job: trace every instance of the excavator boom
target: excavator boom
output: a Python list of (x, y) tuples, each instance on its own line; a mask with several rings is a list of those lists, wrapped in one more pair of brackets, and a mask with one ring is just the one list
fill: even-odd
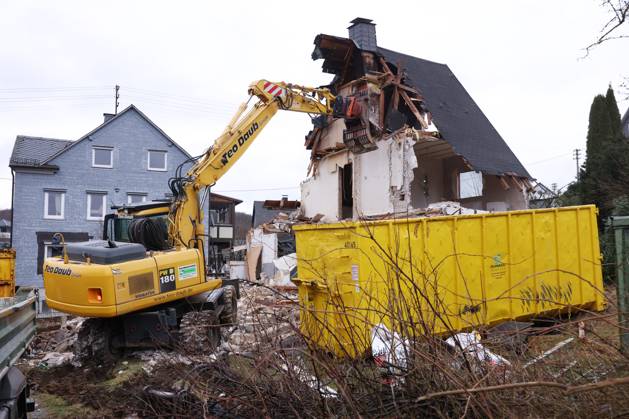
[[(202, 199), (198, 197), (218, 181), (246, 151), (278, 110), (336, 116), (340, 101), (327, 88), (312, 88), (281, 82), (277, 84), (262, 79), (249, 85), (249, 101), (242, 104), (223, 132), (200, 157), (192, 159), (193, 166), (182, 175), (182, 163), (169, 183), (174, 197), (172, 203), (158, 203), (144, 204), (140, 207), (122, 207), (114, 217), (118, 227), (125, 226), (128, 238), (115, 237), (116, 228), (108, 229), (109, 217), (105, 227), (104, 240), (80, 243), (64, 243), (63, 236), (58, 234), (60, 244), (63, 248), (63, 257), (46, 258), (43, 273), (48, 305), (56, 310), (82, 316), (96, 318), (92, 330), (108, 330), (116, 333), (118, 345), (138, 347), (157, 340), (159, 344), (169, 345), (172, 336), (169, 327), (184, 329), (193, 322), (190, 314), (199, 310), (209, 315), (208, 319), (220, 325), (234, 323), (237, 284), (231, 285), (221, 278), (207, 276), (204, 254), (205, 233), (203, 223)], [(150, 240), (143, 240), (149, 233), (153, 235)], [(209, 339), (215, 343), (216, 335)]]
[(250, 97), (259, 99), (245, 115), (246, 103), (241, 106), (223, 133), (188, 172), (184, 178), (175, 181), (179, 183), (175, 200), (171, 210), (170, 237), (174, 238), (176, 247), (196, 247), (202, 250), (204, 230), (201, 207), (198, 196), (201, 189), (215, 184), (233, 165), (241, 157), (278, 110), (285, 110), (313, 114), (331, 115), (334, 111), (334, 96), (327, 88), (312, 88), (280, 82), (274, 83), (264, 80), (260, 80), (251, 84), (248, 89)]

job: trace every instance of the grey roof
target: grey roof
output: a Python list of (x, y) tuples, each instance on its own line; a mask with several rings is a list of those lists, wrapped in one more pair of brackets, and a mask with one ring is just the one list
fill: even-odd
[(490, 174), (500, 175), (508, 173), (514, 173), (520, 176), (531, 178), (530, 175), (497, 131), (447, 65), (418, 58), (379, 47), (378, 52), (389, 62), (397, 66), (399, 64), (407, 73), (406, 82), (420, 91), (437, 127), (445, 140), (453, 147), (456, 153), (462, 156), (477, 170)]
[(8, 220), (4, 219), (0, 219), (0, 226), (11, 226), (11, 222)]
[(188, 157), (191, 157), (187, 151), (180, 146), (152, 121), (144, 114), (132, 104), (116, 115), (110, 118), (91, 131), (75, 141), (18, 135), (15, 142), (9, 165), (14, 166), (45, 167), (52, 160), (99, 130), (111, 123), (122, 115), (131, 110), (135, 111), (161, 134)]
[(18, 135), (16, 139), (10, 160), (9, 166), (31, 166), (35, 167), (40, 166), (52, 156), (62, 151), (70, 145), (73, 141), (58, 139)]
[(132, 104), (119, 113), (108, 119), (100, 125), (74, 142), (68, 147), (61, 150), (47, 158), (43, 163), (47, 163), (58, 156), (60, 154), (71, 148), (75, 145), (88, 138), (97, 131), (110, 124), (126, 113), (131, 110), (135, 111), (161, 134), (181, 151), (186, 157), (191, 157), (189, 153), (178, 144), (171, 138), (160, 128), (143, 113)]
[(265, 207), (264, 204), (265, 201), (254, 201), (252, 220), (253, 228), (255, 228), (262, 224), (266, 223), (272, 220), (281, 212), (287, 212), (287, 209), (270, 209)]

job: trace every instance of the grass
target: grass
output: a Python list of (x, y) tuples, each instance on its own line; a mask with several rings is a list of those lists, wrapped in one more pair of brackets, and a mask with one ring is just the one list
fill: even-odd
[(113, 369), (115, 376), (108, 380), (98, 383), (98, 386), (105, 388), (108, 391), (112, 391), (124, 383), (128, 381), (134, 377), (138, 374), (143, 372), (142, 368), (143, 362), (139, 360), (129, 360), (127, 365), (119, 363), (117, 367)]
[(45, 412), (48, 417), (57, 418), (76, 418), (83, 417), (83, 418), (99, 416), (97, 411), (80, 403), (70, 404), (61, 397), (47, 393), (40, 393), (36, 396), (42, 410)]

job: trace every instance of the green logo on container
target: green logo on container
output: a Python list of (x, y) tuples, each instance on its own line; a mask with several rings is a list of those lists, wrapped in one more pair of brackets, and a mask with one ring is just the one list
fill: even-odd
[(500, 267), (504, 266), (504, 263), (502, 259), (504, 257), (500, 254), (495, 254), (497, 255), (493, 256), (492, 255), (493, 263), (492, 267)]

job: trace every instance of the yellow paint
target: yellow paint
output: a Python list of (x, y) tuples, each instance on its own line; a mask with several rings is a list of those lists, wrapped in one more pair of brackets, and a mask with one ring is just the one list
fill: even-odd
[[(63, 312), (88, 317), (113, 317), (165, 303), (219, 288), (223, 282), (219, 279), (208, 279), (204, 278), (203, 260), (197, 249), (186, 249), (181, 251), (153, 252), (147, 258), (108, 265), (90, 264), (79, 262), (64, 263), (63, 258), (49, 258), (44, 261), (44, 283), (46, 291), (47, 303), (50, 307)], [(160, 283), (160, 271), (173, 269), (173, 290), (166, 290)], [(94, 298), (95, 290), (100, 290), (100, 299)], [(133, 286), (133, 277), (138, 280)], [(195, 270), (197, 275), (190, 275)]]
[[(246, 104), (241, 106), (223, 133), (205, 153), (188, 171), (181, 186), (183, 193), (173, 203), (150, 209), (138, 210), (123, 208), (119, 215), (138, 217), (169, 213), (169, 238), (175, 249), (171, 251), (150, 253), (146, 258), (118, 264), (102, 265), (70, 261), (59, 258), (50, 258), (45, 260), (43, 276), (48, 305), (58, 310), (78, 315), (96, 317), (112, 317), (175, 300), (220, 287), (222, 283), (219, 279), (206, 280), (203, 255), (205, 235), (203, 213), (198, 194), (203, 188), (214, 185), (246, 151), (266, 125), (279, 110), (284, 110), (312, 114), (332, 115), (335, 96), (326, 88), (312, 88), (282, 82), (276, 83), (260, 80), (249, 85), (249, 96), (259, 99), (246, 114)], [(175, 288), (164, 290), (164, 281)]]
[(380, 323), (409, 334), (444, 333), (488, 326), (509, 320), (523, 320), (540, 315), (549, 316), (564, 312), (575, 312), (580, 309), (599, 311), (605, 308), (595, 206), (585, 206), (472, 215), (296, 226), (299, 296), (302, 307), (302, 332), (319, 347), (343, 356), (356, 356), (370, 349), (370, 332), (373, 325)]
[(15, 268), (15, 249), (0, 249), (0, 298), (11, 297), (15, 295), (15, 278), (14, 274)]

